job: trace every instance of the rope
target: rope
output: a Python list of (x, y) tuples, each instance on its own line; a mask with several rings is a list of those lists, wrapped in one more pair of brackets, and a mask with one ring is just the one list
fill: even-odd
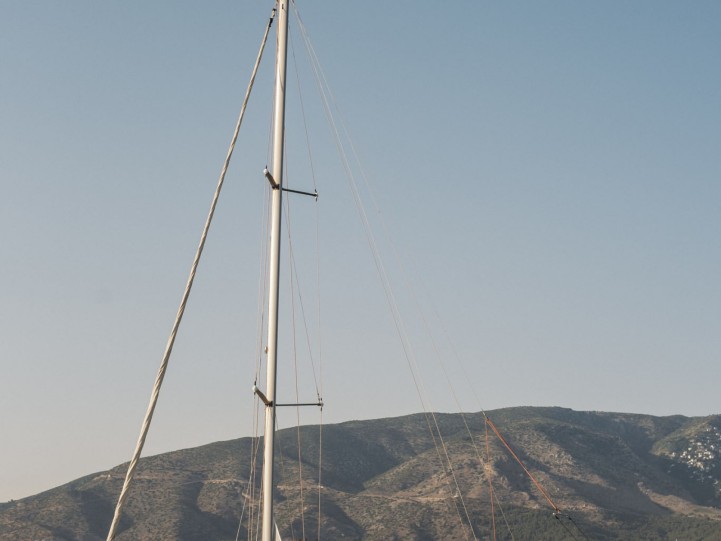
[[(320, 62), (311, 44), (301, 19), (296, 10), (296, 15), (312, 66), (324, 109), (346, 176), (366, 237), (367, 241), (385, 296), (415, 388), (422, 406), (443, 472), (449, 473), (458, 494), (473, 540), (477, 539), (451, 460), (436, 417), (427, 403), (427, 394), (420, 376), (420, 372), (396, 298), (368, 217), (356, 180), (348, 153), (342, 141), (341, 133), (336, 122), (331, 103), (336, 104), (320, 66)], [(358, 163), (358, 156), (351, 141), (351, 153)], [(458, 506), (454, 506), (459, 514), (459, 522), (463, 525)], [(438, 435), (440, 442), (440, 449), (435, 438), (434, 433)], [(347, 130), (341, 121), (344, 132), (349, 139)], [(451, 498), (455, 492), (449, 487)]]
[[(391, 245), (406, 283), (406, 287), (410, 290), (413, 299), (417, 307), (417, 311), (426, 331), (426, 334), (431, 341), (432, 347), (436, 360), (441, 368), (456, 406), (458, 410), (474, 451), (482, 467), (485, 465), (477, 446), (466, 417), (463, 411), (454, 386), (449, 376), (447, 368), (439, 349), (433, 330), (426, 316), (414, 286), (394, 244), (390, 238), (387, 226), (381, 215), (381, 222)], [(475, 532), (466, 506), (465, 499), (456, 480), (450, 460), (450, 456), (446, 455), (449, 463), (459, 497), (467, 519), (470, 528), (475, 538)], [(372, 192), (364, 172), (363, 178), (372, 196)], [(440, 437), (445, 451), (445, 443), (441, 435)], [(377, 204), (374, 197), (372, 197), (373, 201), (377, 209)], [(357, 156), (354, 147), (353, 152)]]
[[(319, 215), (317, 203), (315, 207), (316, 267), (316, 298), (318, 314), (318, 350), (319, 368), (317, 374), (311, 342), (310, 333), (301, 286), (290, 234), (290, 225), (288, 228), (290, 265), (292, 270), (291, 289), (294, 279), (297, 286), (297, 293), (307, 348), (318, 402), (322, 404), (322, 356), (320, 344), (320, 330), (321, 326), (320, 307), (320, 292)], [(292, 33), (289, 32), (288, 40), (290, 53), (292, 57), (304, 134), (309, 167), (313, 185), (314, 192), (318, 194), (317, 179), (309, 133), (307, 119), (294, 42)], [(319, 431), (318, 435), (319, 441), (317, 496), (317, 539), (321, 538), (321, 503), (322, 469), (322, 434), (323, 414), (321, 405)], [(300, 443), (300, 434), (298, 430), (298, 445), (300, 472), (301, 496), (302, 538), (306, 539), (305, 524), (305, 510)], [(292, 299), (294, 334), (295, 332), (295, 295)], [(296, 400), (299, 401), (298, 382), (297, 378), (298, 370), (296, 361)], [(295, 2), (292, 2), (293, 12), (299, 22), (299, 14)], [(297, 422), (300, 427), (300, 414), (297, 410)], [(297, 358), (295, 351), (295, 333), (294, 336), (294, 362)], [(289, 215), (286, 223), (290, 224)]]
[[(293, 249), (290, 232), (290, 228), (288, 225), (288, 248), (291, 271), (291, 291), (293, 292), (293, 281), (298, 285), (297, 294), (304, 333), (307, 348), (317, 397), (319, 402), (322, 402), (322, 395), (319, 386), (317, 373), (314, 360), (313, 349), (311, 343), (310, 333), (303, 300), (303, 296), (301, 292), (300, 281)], [(295, 293), (292, 292), (291, 301), (293, 308), (293, 317), (295, 318)], [(294, 344), (295, 349), (296, 332), (294, 318), (293, 322)], [(290, 214), (286, 207), (286, 214), (287, 220), (290, 220)]]
[(488, 434), (488, 426), (486, 423), (485, 430), (486, 461), (487, 466), (486, 475), (488, 481), (491, 511), (491, 523), (492, 537), (493, 541), (496, 541), (496, 530), (494, 506), (494, 491), (491, 476), (490, 450)]
[[(471, 535), (476, 539), (476, 535), (456, 475), (447, 445), (443, 438), (436, 416), (426, 404), (427, 396), (420, 374), (414, 352), (409, 342), (405, 323), (401, 314), (372, 228), (350, 162), (351, 155), (360, 164), (359, 158), (342, 118), (339, 123), (343, 134), (349, 140), (350, 153), (347, 152), (345, 145), (341, 140), (341, 131), (338, 127), (333, 110), (337, 107), (308, 36), (296, 9), (296, 14), (320, 92), (325, 113), (335, 140), (357, 210), (363, 226), (377, 272), (379, 276), (412, 378), (419, 396), (441, 465), (455, 486), (463, 512), (470, 528)], [(533, 476), (525, 467), (494, 427), (496, 433), (556, 511), (559, 509)], [(509, 533), (513, 536), (504, 512), (499, 502), (498, 506)], [(497, 499), (489, 478), (492, 506)], [(360, 167), (360, 175), (368, 187), (368, 183), (362, 167)], [(437, 345), (433, 339), (433, 346), (437, 357), (441, 359)], [(493, 510), (493, 535), (496, 536), (495, 513)], [(369, 189), (377, 214), (380, 214), (371, 190)], [(447, 379), (450, 383), (445, 365), (441, 362), (441, 366)], [(452, 394), (458, 405), (458, 400), (454, 388), (450, 385)], [(431, 326), (420, 311), (424, 323), (427, 329)], [(476, 454), (480, 454), (475, 444), (475, 440), (471, 437)], [(411, 288), (416, 302), (420, 306), (415, 291)], [(466, 430), (470, 433), (470, 429), (463, 415)], [(385, 235), (390, 238), (384, 224)], [(456, 505), (456, 510), (460, 517), (460, 511)], [(439, 442), (434, 438), (437, 433)]]
[[(298, 277), (294, 272), (295, 268), (292, 253), (292, 242), (290, 208), (288, 197), (284, 202), (284, 208), (286, 216), (285, 222), (286, 226), (288, 243), (291, 261), (289, 272), (289, 278), (291, 309), (292, 343), (292, 354), (294, 370), (294, 379), (295, 399), (296, 403), (300, 403), (298, 374), (297, 335), (296, 320), (295, 285), (297, 285), (299, 290), (301, 284), (297, 283)], [(298, 467), (299, 495), (300, 514), (301, 524), (301, 539), (306, 539), (305, 526), (303, 470), (302, 450), (300, 430), (300, 407), (296, 405), (296, 436)], [(291, 528), (293, 531), (293, 526), (291, 522)], [(286, 170), (286, 178), (288, 177)], [(300, 290), (298, 294), (300, 297)]]
[(240, 534), (245, 513), (246, 505), (248, 508), (248, 516), (247, 537), (250, 541), (256, 511), (255, 496), (256, 489), (257, 459), (261, 441), (258, 435), (259, 429), (259, 406), (260, 400), (255, 396), (254, 405), (253, 436), (250, 443), (250, 461), (249, 476), (246, 489), (247, 495), (244, 497), (241, 491), (241, 497), (243, 501), (237, 529), (235, 541), (239, 541)]
[[(315, 364), (311, 355), (311, 364), (316, 385), (317, 399), (321, 403), (319, 425), (318, 444), (317, 525), (317, 539), (321, 540), (322, 506), (322, 483), (323, 461), (323, 407), (322, 403), (323, 389), (322, 323), (321, 310), (321, 284), (320, 261), (320, 220), (319, 205), (315, 205), (316, 218), (315, 223), (316, 257), (316, 295), (318, 326), (318, 378), (315, 372)], [(292, 51), (299, 95), (299, 101), (303, 122), (308, 157), (314, 192), (318, 194), (317, 180), (303, 97), (301, 90), (300, 79), (295, 58), (295, 48), (291, 47)], [(294, 14), (300, 28), (302, 28), (302, 22), (294, 0), (292, 4)], [(302, 297), (299, 297), (302, 311), (304, 312)], [(307, 337), (309, 350), (310, 353), (310, 341)], [(303, 315), (304, 322), (306, 319), (304, 313)], [(306, 326), (306, 334), (308, 334), (307, 325)]]
[(124, 505), (127, 499), (129, 491), (147, 435), (168, 365), (170, 357), (181, 321), (184, 313), (208, 233), (239, 132), (266, 42), (275, 14), (274, 8), (265, 30), (263, 38), (232, 138), (219, 178), (209, 211), (181, 301), (165, 350), (155, 381), (148, 406), (133, 456), (129, 464), (124, 483), (120, 493), (106, 541), (113, 541), (115, 537)]
[(555, 513), (559, 513), (560, 509), (550, 497), (530, 471), (527, 468), (510, 446), (510, 445), (500, 433), (490, 418), (486, 416), (485, 418), (486, 422), (511, 454), (513, 457), (526, 473), (553, 509)]
[(489, 417), (485, 416), (486, 423), (493, 431), (506, 448), (532, 481), (553, 509), (553, 517), (558, 520), (564, 529), (575, 539), (577, 538), (568, 528), (560, 518), (566, 518), (578, 531), (585, 539), (589, 539), (588, 537), (573, 519), (569, 515), (561, 513), (560, 509), (541, 485), (516, 454), (505, 439), (500, 433)]

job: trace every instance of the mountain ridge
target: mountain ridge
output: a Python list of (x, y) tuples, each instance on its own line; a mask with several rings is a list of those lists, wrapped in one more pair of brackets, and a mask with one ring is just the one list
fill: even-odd
[[(559, 515), (491, 430), (487, 437), (484, 413), (434, 413), (324, 425), (322, 430), (323, 450), (321, 461), (317, 424), (278, 432), (278, 463), (277, 518), (285, 539), (317, 539), (319, 528), (322, 539), (360, 540), (403, 539), (417, 540), (464, 539), (470, 535), (469, 520), (478, 539), (488, 538), (494, 522), (513, 533), (513, 539), (573, 539), (571, 527), (591, 539), (721, 539), (721, 416), (694, 417), (575, 411), (568, 408), (523, 406), (486, 412), (515, 452), (560, 509)], [(140, 539), (236, 539), (243, 502), (254, 504), (251, 450), (259, 442), (251, 438), (240, 438), (142, 458), (117, 540)], [(31, 497), (0, 504), (0, 541), (35, 539), (92, 541), (104, 538), (128, 463), (89, 475)], [(493, 483), (495, 515), (490, 514), (489, 477)], [(299, 518), (302, 475), (304, 520)], [(320, 529), (317, 520), (318, 505), (321, 510)]]

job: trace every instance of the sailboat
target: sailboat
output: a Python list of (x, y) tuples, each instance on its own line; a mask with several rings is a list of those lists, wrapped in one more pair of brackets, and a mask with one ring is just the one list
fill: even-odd
[[(256, 381), (251, 390), (262, 404), (264, 415), (262, 477), (260, 494), (262, 498), (260, 536), (261, 541), (281, 541), (280, 531), (275, 521), (274, 496), (276, 492), (275, 449), (277, 425), (277, 408), (285, 406), (302, 407), (306, 406), (323, 408), (323, 399), (319, 394), (317, 401), (302, 403), (284, 403), (279, 401), (277, 390), (281, 250), (281, 231), (284, 194), (319, 198), (316, 191), (304, 191), (288, 188), (285, 183), (284, 174), (288, 41), (289, 10), (292, 0), (277, 0), (264, 34), (230, 147), (225, 160), (180, 305), (165, 349), (133, 456), (129, 463), (106, 540), (113, 541), (118, 533), (123, 511), (145, 442), (178, 331), (187, 303), (228, 167), (271, 27), (277, 18), (277, 30), (273, 105), (272, 136), (270, 166), (261, 171), (270, 188), (269, 272), (267, 294), (268, 303), (267, 334), (265, 343), (266, 375), (265, 385), (261, 388)], [(477, 539), (468, 510), (462, 500), (458, 482), (454, 477), (455, 486), (449, 493), (449, 501), (461, 500), (452, 504), (462, 522), (466, 521), (473, 539)], [(448, 453), (442, 440), (442, 431), (434, 413), (426, 418), (432, 438), (438, 437), (446, 455), (444, 460), (437, 446), (443, 468), (449, 470), (442, 475), (455, 476)], [(550, 503), (556, 518), (562, 517), (560, 510), (539, 485), (541, 491)], [(509, 451), (513, 452), (492, 423), (488, 420), (488, 424), (508, 447)]]

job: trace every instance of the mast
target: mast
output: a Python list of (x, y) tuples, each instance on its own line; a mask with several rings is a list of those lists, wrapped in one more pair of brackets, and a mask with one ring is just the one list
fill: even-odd
[(278, 326), (281, 212), (283, 177), (285, 103), (288, 20), (288, 0), (277, 0), (278, 18), (275, 76), (272, 171), (272, 184), (270, 262), (269, 291), (269, 308), (267, 350), (267, 375), (265, 409), (264, 452), (262, 487), (262, 541), (273, 541), (274, 448), (276, 409), (276, 381)]

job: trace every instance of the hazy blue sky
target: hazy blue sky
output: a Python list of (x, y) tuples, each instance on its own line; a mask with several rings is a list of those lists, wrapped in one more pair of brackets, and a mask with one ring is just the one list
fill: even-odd
[[(379, 208), (365, 200), (411, 341), (429, 408), (456, 411), (437, 358), (441, 358), (462, 408), (471, 411), (521, 405), (557, 405), (576, 409), (691, 415), (718, 414), (721, 371), (721, 5), (717, 2), (300, 2), (299, 9), (363, 162)], [(4, 257), (0, 273), (0, 501), (25, 496), (129, 460), (271, 4), (267, 2), (114, 1), (45, 1), (0, 4), (0, 227)], [(250, 434), (261, 230), (265, 185), (272, 62), (269, 54), (262, 71), (152, 427), (146, 455)], [(307, 72), (299, 34), (292, 31), (309, 131), (321, 133), (312, 143), (321, 200), (291, 199), (293, 246), (315, 349), (318, 335), (316, 300), (320, 294), (325, 422), (406, 414), (421, 409), (353, 203)], [(300, 130), (295, 68), (291, 65), (288, 176), (298, 189), (312, 188), (304, 141), (290, 138)], [(302, 356), (301, 396), (314, 399), (307, 360)], [(281, 390), (289, 397), (294, 377), (282, 375)], [(319, 258), (313, 227), (317, 207), (320, 229)], [(322, 284), (318, 294), (313, 267), (320, 259)], [(285, 338), (281, 357), (288, 367), (290, 340)], [(302, 422), (318, 423), (317, 412), (307, 411)], [(292, 425), (295, 414), (283, 412), (281, 426)], [(306, 351), (304, 331), (298, 330), (298, 350)]]

